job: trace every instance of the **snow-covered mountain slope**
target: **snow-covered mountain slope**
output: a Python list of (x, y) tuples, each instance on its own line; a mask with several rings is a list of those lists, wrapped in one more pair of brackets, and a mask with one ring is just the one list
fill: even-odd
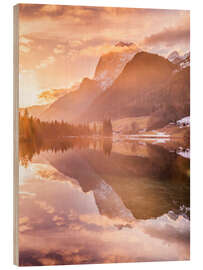
[(173, 51), (173, 52), (169, 54), (168, 59), (170, 62), (175, 63), (177, 62), (175, 61), (179, 61), (180, 57), (179, 53), (177, 51)]
[(184, 55), (181, 60), (179, 64), (180, 64), (181, 69), (185, 68), (189, 66), (190, 66), (190, 52), (189, 52), (185, 54)]
[(104, 90), (105, 90), (111, 86), (115, 80), (120, 74), (127, 63), (132, 59), (134, 55), (140, 51), (141, 51), (135, 44), (131, 43), (118, 42), (114, 47), (112, 51), (108, 53), (101, 56), (97, 65), (95, 73), (94, 78), (98, 83), (99, 81), (100, 87)]
[(95, 201), (99, 210), (100, 214), (108, 217), (112, 219), (117, 219), (121, 221), (130, 222), (134, 221), (134, 218), (130, 210), (126, 207), (121, 199), (118, 195), (112, 188), (112, 187), (103, 180), (99, 183), (99, 184), (97, 188), (93, 191), (95, 199)]
[(168, 83), (176, 67), (176, 66), (163, 57), (153, 54), (145, 52), (139, 52), (126, 64), (121, 73), (109, 89), (99, 95), (101, 96), (96, 98), (89, 108), (80, 116), (86, 121), (101, 121), (107, 111), (112, 120), (117, 120), (122, 118), (131, 117), (146, 116), (151, 113), (158, 102), (162, 103), (169, 100), (165, 97), (169, 91), (165, 91), (165, 84)]
[(183, 69), (187, 67), (190, 66), (190, 52), (188, 52), (181, 56), (177, 51), (173, 51), (173, 52), (169, 54), (168, 59), (168, 60), (174, 64), (180, 65), (178, 66), (180, 67), (178, 68)]

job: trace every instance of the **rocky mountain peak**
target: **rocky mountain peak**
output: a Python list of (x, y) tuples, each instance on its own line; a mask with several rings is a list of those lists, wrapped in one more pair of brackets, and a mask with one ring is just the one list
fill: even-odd
[(131, 42), (126, 42), (120, 41), (114, 45), (116, 46), (114, 47), (126, 47), (124, 46), (129, 47), (133, 45), (135, 45)]
[(179, 53), (176, 51), (171, 52), (168, 56), (168, 60), (171, 62), (172, 62), (176, 59), (178, 58), (179, 60), (180, 56)]
[(97, 65), (95, 72), (94, 80), (95, 80), (99, 83), (101, 88), (105, 90), (110, 87), (122, 71), (125, 66), (133, 57), (136, 53), (140, 51), (140, 50), (135, 44), (131, 43), (127, 43), (120, 41), (115, 45), (116, 49), (117, 50), (113, 50), (108, 53), (101, 56)]

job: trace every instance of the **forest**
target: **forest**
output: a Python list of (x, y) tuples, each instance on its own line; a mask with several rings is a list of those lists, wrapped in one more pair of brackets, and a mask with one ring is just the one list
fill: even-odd
[(94, 135), (105, 136), (112, 136), (112, 124), (110, 119), (104, 119), (103, 125), (96, 123), (87, 123), (75, 125), (62, 121), (54, 121), (48, 122), (44, 121), (40, 121), (40, 119), (29, 116), (28, 110), (25, 110), (23, 115), (19, 113), (19, 138), (21, 142), (27, 142), (31, 141), (41, 142), (48, 139), (55, 140), (69, 136), (90, 136)]

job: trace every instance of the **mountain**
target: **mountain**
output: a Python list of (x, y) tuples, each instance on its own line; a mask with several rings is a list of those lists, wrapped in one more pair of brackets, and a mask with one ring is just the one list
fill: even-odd
[(131, 43), (118, 42), (115, 46), (112, 51), (108, 53), (101, 56), (98, 63), (95, 71), (94, 80), (98, 81), (102, 89), (105, 90), (111, 86), (116, 78), (117, 78), (122, 71), (126, 64), (128, 62), (132, 59), (134, 55), (140, 51), (140, 50), (135, 44)]
[[(188, 53), (181, 58), (181, 62), (177, 64), (172, 63), (178, 56), (177, 52), (173, 53), (169, 58), (171, 61), (161, 56), (147, 52), (139, 51), (135, 52), (135, 45), (128, 44), (128, 46), (124, 45), (118, 47), (119, 51), (106, 54), (101, 57), (96, 68), (94, 80), (86, 78), (83, 80), (78, 90), (65, 95), (49, 106), (40, 116), (41, 120), (62, 120), (71, 122), (101, 121), (107, 116), (114, 120), (133, 117), (147, 116), (148, 121), (147, 126), (148, 130), (162, 127), (170, 122), (174, 122), (181, 118), (190, 114), (190, 69), (187, 65), (190, 56)], [(123, 52), (122, 48), (127, 48)], [(120, 60), (125, 58), (125, 62)], [(133, 52), (131, 51), (133, 46)]]
[(119, 41), (116, 45), (115, 43), (115, 47), (129, 47), (133, 45), (133, 43), (131, 42), (125, 42)]
[(132, 60), (128, 62), (122, 72), (109, 89), (96, 98), (83, 116), (83, 118), (91, 120), (102, 120), (104, 116), (108, 114), (113, 119), (117, 119), (127, 117), (148, 115), (153, 111), (153, 107), (164, 94), (164, 86), (170, 78), (175, 70), (176, 66), (163, 57), (153, 54), (145, 52), (140, 52), (135, 55)]
[(83, 113), (91, 103), (94, 99), (96, 97), (101, 93), (101, 89), (99, 85), (95, 80), (91, 80), (87, 78), (84, 78), (79, 87), (78, 90), (68, 93), (60, 98), (52, 104), (50, 105), (48, 109), (43, 112), (40, 116), (40, 119), (45, 121), (49, 121), (56, 120), (60, 121), (64, 120), (65, 121), (72, 122), (78, 115)]
[(62, 120), (71, 122), (78, 120), (78, 115), (82, 115), (97, 96), (104, 90), (111, 86), (114, 81), (122, 71), (127, 62), (136, 54), (139, 50), (135, 44), (129, 43), (119, 42), (114, 46), (113, 51), (110, 52), (101, 56), (96, 68), (94, 77), (93, 81), (87, 78), (83, 79), (81, 84), (76, 91), (68, 93), (60, 98), (56, 101), (45, 111), (40, 115), (40, 119), (45, 121), (58, 120)]
[(149, 129), (160, 128), (167, 124), (190, 114), (190, 68), (188, 67), (177, 70), (177, 66), (168, 60), (158, 55), (145, 52), (140, 52), (135, 55), (132, 60), (128, 62), (122, 72), (110, 88), (99, 96), (95, 100), (88, 109), (81, 117), (86, 120), (95, 121), (101, 120), (106, 116), (110, 117), (114, 120), (127, 117), (150, 116), (147, 127)]
[(143, 219), (156, 218), (172, 210), (178, 214), (181, 205), (189, 206), (189, 177), (188, 172), (189, 160), (176, 156), (176, 153), (172, 153), (165, 149), (157, 145), (149, 144), (145, 145), (146, 154), (144, 156), (142, 148), (138, 150), (140, 146), (138, 142), (134, 142), (132, 147), (134, 155), (122, 154), (117, 152), (113, 152), (107, 157), (103, 151), (88, 149), (70, 149), (64, 152), (41, 152), (40, 156), (35, 155), (34, 162), (38, 162), (42, 160), (52, 166), (59, 172), (68, 177), (76, 180), (83, 192), (88, 193), (91, 191), (94, 197), (99, 213), (114, 220), (122, 220), (128, 222), (132, 221), (134, 218), (139, 219)]
[(185, 54), (184, 55), (179, 63), (181, 69), (185, 68), (190, 66), (190, 52), (189, 52)]
[(179, 59), (180, 61), (180, 56), (178, 52), (176, 51), (174, 51), (168, 55), (168, 60), (173, 63), (175, 64), (178, 63)]
[(177, 72), (176, 71), (165, 86), (163, 86), (160, 90), (163, 94), (159, 101), (155, 106), (150, 118), (149, 121), (148, 129), (153, 129), (160, 128), (167, 124), (171, 122), (175, 122), (179, 119), (184, 117), (190, 115), (190, 67), (187, 67)]
[(173, 51), (173, 52), (169, 54), (168, 59), (168, 60), (174, 64), (178, 65), (179, 69), (182, 69), (187, 67), (190, 66), (190, 52), (188, 52), (181, 56), (179, 54), (177, 51)]
[[(28, 111), (29, 115), (34, 117), (39, 118), (42, 112), (43, 113), (47, 108), (48, 110), (49, 104), (45, 104), (47, 105), (34, 105), (26, 108)], [(20, 108), (19, 110), (20, 114), (24, 114), (25, 108)]]

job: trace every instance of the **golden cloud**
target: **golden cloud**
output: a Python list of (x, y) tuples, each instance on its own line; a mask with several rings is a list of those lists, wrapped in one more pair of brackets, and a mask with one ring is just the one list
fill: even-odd
[(55, 57), (53, 56), (49, 56), (45, 59), (40, 61), (41, 62), (37, 65), (36, 66), (37, 69), (46, 68), (49, 64), (53, 64), (55, 61)]
[(59, 44), (54, 48), (53, 52), (56, 54), (63, 54), (65, 51), (65, 46), (61, 44)]
[[(27, 80), (23, 87), (25, 92), (31, 88), (35, 99), (31, 102), (38, 102), (37, 97), (39, 89), (45, 89), (62, 88), (69, 84), (82, 80), (82, 78), (94, 76), (95, 69), (98, 62), (98, 57), (111, 51), (115, 53), (124, 49), (113, 46), (116, 42), (122, 41), (135, 43), (144, 50), (150, 50), (155, 53), (167, 55), (173, 50), (181, 51), (184, 53), (189, 50), (189, 16), (189, 11), (124, 8), (95, 7), (75, 6), (47, 5), (29, 4), (19, 4), (20, 42), (20, 60), (21, 70), (35, 70), (36, 76), (36, 88)], [(31, 101), (30, 96), (26, 101), (30, 106)]]
[(26, 215), (25, 217), (23, 217), (19, 218), (19, 225), (25, 224), (28, 223), (29, 219)]
[(94, 46), (90, 46), (81, 50), (80, 51), (80, 55), (87, 56), (100, 56), (104, 54), (106, 54), (110, 52), (128, 52), (137, 50), (139, 48), (134, 44), (132, 44), (132, 45), (128, 47), (129, 46), (120, 47), (122, 46), (116, 46), (109, 44), (102, 44), (104, 45)]
[(36, 18), (44, 16), (54, 17), (63, 15), (65, 10), (63, 5), (55, 5), (37, 4), (19, 4), (20, 10), (20, 15), (25, 18)]
[(32, 40), (25, 37), (26, 36), (21, 36), (19, 40), (20, 44), (28, 44), (32, 42)]
[(49, 214), (53, 214), (55, 211), (54, 207), (53, 207), (49, 205), (48, 205), (46, 201), (36, 201), (36, 205), (37, 203), (41, 209), (42, 209)]
[(61, 11), (62, 9), (63, 11), (63, 6), (57, 5), (42, 5), (42, 7), (40, 9), (41, 12), (44, 13), (42, 12), (49, 14), (55, 14)]
[(68, 90), (69, 89), (50, 89), (52, 90), (47, 90), (38, 95), (38, 98), (47, 102), (51, 102), (54, 101), (60, 97), (66, 94)]
[(66, 224), (65, 223), (64, 218), (56, 215), (55, 216), (54, 215), (52, 219), (58, 227), (59, 226)]
[(20, 53), (29, 53), (31, 49), (30, 44), (34, 41), (22, 35), (19, 37), (19, 47)]
[(20, 52), (23, 53), (29, 53), (30, 52), (30, 48), (28, 46), (24, 45), (21, 44), (19, 47)]
[(134, 226), (134, 222), (133, 220), (129, 222), (123, 219), (118, 217), (114, 218), (108, 218), (107, 216), (95, 214), (83, 214), (79, 216), (80, 221), (84, 222), (88, 224), (94, 224), (100, 226), (104, 227), (103, 228), (111, 226), (116, 226), (114, 225), (126, 227)]
[(21, 233), (32, 229), (32, 228), (29, 223), (29, 217), (26, 216), (24, 217), (19, 218), (19, 232), (21, 232)]

